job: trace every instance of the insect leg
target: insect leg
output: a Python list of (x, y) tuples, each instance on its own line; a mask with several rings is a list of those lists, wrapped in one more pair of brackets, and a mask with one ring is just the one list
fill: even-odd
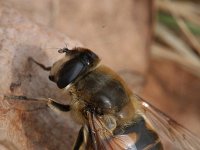
[(81, 130), (80, 128), (79, 133), (76, 141), (74, 145), (73, 150), (79, 150), (81, 146), (83, 143), (84, 138), (83, 127), (81, 127)]
[(48, 67), (38, 62), (34, 59), (31, 57), (29, 57), (28, 60), (33, 62), (39, 66), (44, 70), (46, 71), (50, 71), (51, 69), (51, 67), (49, 65)]
[(22, 95), (19, 96), (15, 95), (4, 95), (4, 99), (14, 99), (23, 100), (27, 100), (28, 98), (26, 96)]
[(49, 98), (48, 105), (51, 109), (56, 110), (63, 112), (67, 112), (70, 111), (70, 105), (67, 105), (56, 102), (54, 100), (50, 99)]

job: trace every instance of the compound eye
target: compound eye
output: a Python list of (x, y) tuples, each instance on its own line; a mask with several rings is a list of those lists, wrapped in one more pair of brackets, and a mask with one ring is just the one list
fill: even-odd
[(53, 81), (54, 83), (55, 79), (53, 75), (49, 75), (49, 80)]
[(75, 58), (70, 60), (64, 64), (64, 65), (59, 72), (58, 77), (58, 82), (56, 77), (56, 82), (59, 88), (64, 88), (68, 85), (73, 82), (85, 72), (86, 68), (83, 61), (78, 58), (77, 57)]

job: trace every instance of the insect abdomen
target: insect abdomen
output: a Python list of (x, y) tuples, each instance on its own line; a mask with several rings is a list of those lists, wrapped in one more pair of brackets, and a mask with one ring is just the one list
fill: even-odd
[(145, 150), (143, 149), (152, 150), (163, 150), (163, 147), (158, 136), (156, 132), (149, 128), (146, 122), (143, 117), (140, 116), (136, 121), (129, 125), (125, 127), (121, 127), (116, 129), (114, 132), (115, 136), (116, 135), (124, 134), (127, 135), (135, 133), (137, 135), (136, 140), (135, 147), (136, 145), (137, 150)]

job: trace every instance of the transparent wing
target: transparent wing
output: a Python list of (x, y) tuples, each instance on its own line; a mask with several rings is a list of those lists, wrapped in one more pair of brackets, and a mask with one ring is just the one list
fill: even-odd
[(137, 150), (136, 146), (135, 145), (136, 137), (128, 135), (113, 135), (111, 131), (105, 127), (105, 126), (100, 116), (97, 116), (93, 114), (88, 112), (87, 117), (88, 115), (88, 124), (90, 132), (93, 148), (93, 149), (97, 150), (101, 149), (102, 150), (127, 150), (125, 149), (133, 150)]
[(160, 137), (162, 139), (168, 140), (169, 141), (176, 146), (181, 150), (200, 150), (200, 138), (196, 136), (187, 129), (175, 121), (165, 114), (161, 112), (161, 111), (138, 96), (136, 95), (134, 95), (133, 99), (138, 101), (141, 105), (141, 112), (140, 112), (147, 121), (149, 121), (152, 126), (156, 129), (157, 133)]

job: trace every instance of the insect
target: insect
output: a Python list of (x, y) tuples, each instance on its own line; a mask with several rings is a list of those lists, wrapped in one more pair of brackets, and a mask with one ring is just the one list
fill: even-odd
[(200, 140), (188, 130), (173, 120), (153, 106), (138, 96), (132, 93), (123, 80), (113, 71), (109, 68), (103, 65), (100, 65), (100, 58), (93, 52), (88, 49), (79, 47), (72, 49), (64, 48), (57, 51), (60, 53), (65, 53), (65, 57), (54, 63), (52, 67), (46, 67), (32, 59), (34, 62), (43, 68), (50, 71), (49, 79), (57, 84), (58, 88), (65, 90), (70, 92), (72, 100), (70, 105), (64, 105), (50, 99), (48, 102), (49, 107), (63, 111), (70, 111), (73, 118), (82, 125), (82, 127), (79, 132), (77, 139), (74, 145), (74, 150), (84, 149), (85, 150), (123, 150), (125, 149), (130, 150), (162, 150), (163, 146), (160, 139), (167, 139), (174, 144), (181, 150), (200, 150)]

